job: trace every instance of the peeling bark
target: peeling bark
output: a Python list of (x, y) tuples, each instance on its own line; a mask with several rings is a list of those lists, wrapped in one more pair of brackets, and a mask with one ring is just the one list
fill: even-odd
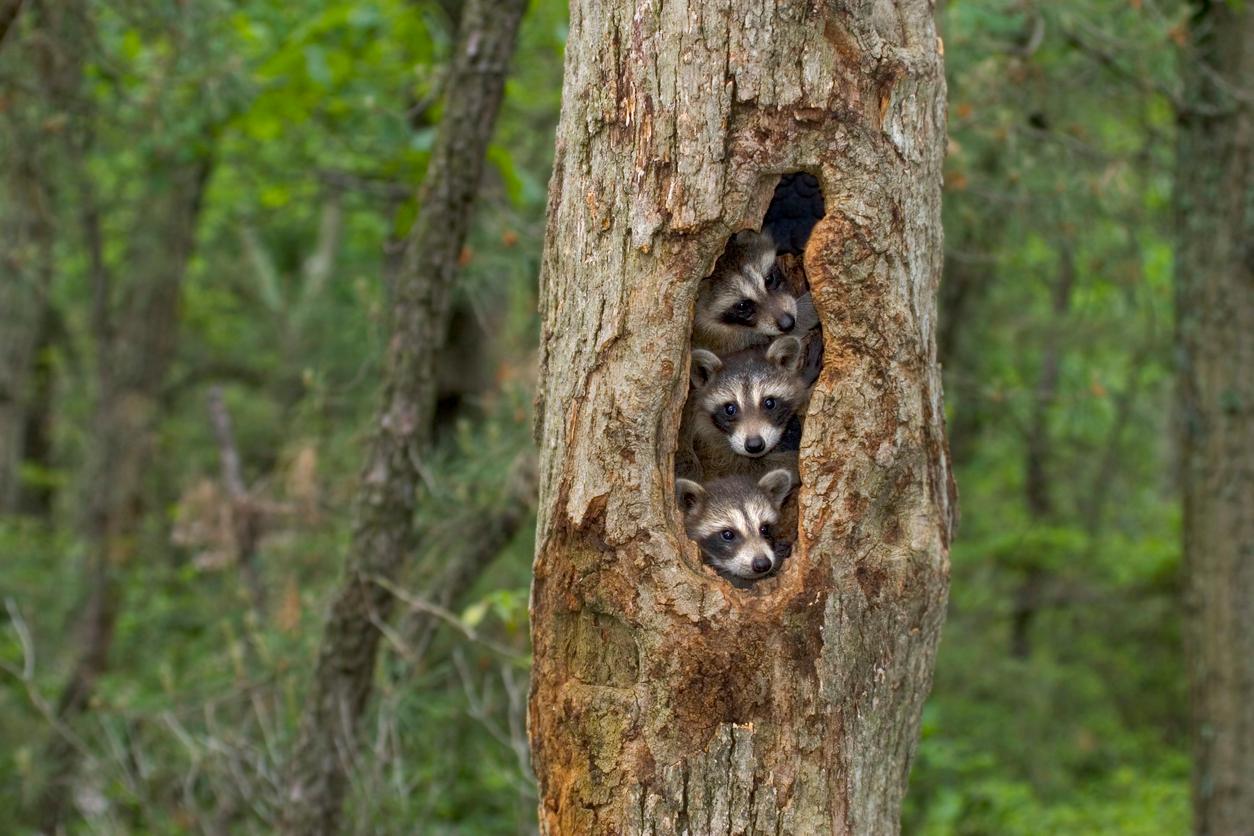
[[(572, 0), (563, 103), (542, 272), (542, 379), (538, 399), (541, 487), (532, 605), (534, 664), (529, 727), (541, 797), (541, 833), (895, 833), (944, 612), (955, 497), (947, 461), (935, 340), (935, 298), (941, 267), (940, 189), (945, 127), (943, 66), (928, 0), (761, 3), (753, 0), (633, 7), (619, 0)], [(779, 175), (800, 169), (818, 176), (828, 206), (803, 257), (826, 341), (823, 371), (814, 390), (801, 447), (800, 531), (793, 555), (779, 575), (740, 591), (711, 573), (683, 534), (672, 491), (675, 446), (685, 392), (693, 307), (698, 288), (733, 231), (760, 224)]]
[(1196, 834), (1248, 833), (1254, 818), (1254, 469), (1254, 265), (1254, 26), (1254, 10), (1249, 5), (1198, 1), (1191, 24), (1192, 50), (1184, 61), (1187, 111), (1181, 113), (1175, 197), (1179, 235), (1176, 262), (1179, 392), (1181, 409), (1184, 555), (1187, 580), (1185, 634), (1192, 703), (1194, 827)]

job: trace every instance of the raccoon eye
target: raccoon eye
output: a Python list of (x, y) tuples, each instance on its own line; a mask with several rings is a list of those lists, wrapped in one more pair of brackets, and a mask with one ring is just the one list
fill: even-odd
[(763, 407), (768, 410), (774, 410), (777, 404), (776, 399), (767, 397), (763, 402)]
[(723, 412), (729, 416), (733, 416), (737, 414), (738, 410), (737, 404), (733, 402), (728, 402), (723, 407)]
[(770, 536), (770, 524), (762, 524), (759, 529), (759, 533), (764, 536)]
[(771, 267), (765, 278), (765, 287), (769, 290), (773, 290), (779, 286), (782, 280), (782, 273), (777, 263), (776, 264)]
[(755, 309), (755, 303), (751, 300), (745, 299), (736, 303), (732, 309), (737, 315), (746, 317), (752, 315)]
[(729, 542), (735, 539), (736, 533), (730, 529), (726, 529), (722, 531), (721, 530), (720, 535), (723, 540)]

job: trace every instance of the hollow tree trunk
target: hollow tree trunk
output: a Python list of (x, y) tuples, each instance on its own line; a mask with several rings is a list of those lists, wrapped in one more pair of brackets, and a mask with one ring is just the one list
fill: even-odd
[(417, 545), (414, 516), (422, 487), (421, 464), (431, 437), (436, 397), (435, 357), (445, 338), (451, 291), (501, 100), (525, 0), (470, 0), (463, 6), (442, 121), (419, 201), (420, 214), (411, 233), (393, 293), (391, 326), (382, 399), (374, 419), (373, 435), (360, 478), (345, 577), (335, 596), (322, 637), (316, 669), (288, 769), (282, 832), (302, 835), (336, 833), (357, 739), (359, 722), (371, 698), (380, 627), (388, 619), (394, 602), (389, 589)]
[[(940, 192), (945, 126), (942, 62), (929, 0), (808, 2), (743, 0), (634, 6), (620, 0), (573, 0), (542, 280), (542, 375), (537, 432), (541, 448), (541, 492), (532, 602), (534, 665), (529, 724), (544, 833), (894, 833), (944, 614), (954, 493), (948, 468), (935, 344), (935, 298), (941, 263)], [(739, 591), (701, 566), (674, 509), (673, 469), (696, 291), (732, 231), (759, 224), (781, 172), (813, 171), (823, 187), (828, 213), (812, 234), (804, 260), (826, 339), (824, 367), (809, 408), (801, 451), (800, 530), (794, 553), (779, 576)]]
[(1184, 543), (1187, 589), (1185, 634), (1192, 700), (1194, 827), (1198, 834), (1248, 833), (1254, 818), (1254, 465), (1254, 179), (1254, 10), (1249, 3), (1194, 2), (1192, 49), (1184, 62), (1187, 111), (1181, 114), (1176, 184), (1177, 227), (1180, 231), (1176, 260), (1178, 353), (1183, 453)]

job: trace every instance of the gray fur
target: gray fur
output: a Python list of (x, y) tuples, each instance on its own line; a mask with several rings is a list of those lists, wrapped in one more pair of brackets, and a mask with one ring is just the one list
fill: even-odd
[[(780, 466), (796, 471), (796, 451), (775, 451), (792, 415), (803, 414), (808, 398), (806, 382), (800, 372), (801, 344), (794, 336), (777, 338), (770, 346), (749, 349), (729, 355), (713, 366), (710, 352), (699, 350), (693, 352), (693, 385), (689, 395), (681, 428), (680, 451), (684, 466), (681, 473), (707, 479), (736, 474), (761, 475)], [(723, 412), (729, 404), (735, 404), (735, 415), (727, 418)]]
[[(701, 283), (694, 318), (693, 345), (710, 350), (721, 355), (768, 343), (771, 339), (784, 333), (777, 323), (790, 317), (794, 323), (792, 332), (801, 333), (796, 326), (800, 318), (796, 299), (784, 282), (768, 289), (768, 277), (776, 258), (775, 245), (769, 233), (746, 230), (734, 235), (716, 266), (714, 272)], [(738, 302), (747, 299), (754, 303), (759, 313), (753, 326), (723, 322), (722, 316)]]
[[(736, 476), (715, 480), (702, 485), (683, 479), (676, 480), (676, 497), (684, 516), (685, 529), (689, 538), (697, 542), (705, 559), (718, 570), (737, 578), (756, 579), (770, 574), (778, 568), (781, 561), (776, 545), (774, 526), (778, 523), (780, 507), (794, 483), (793, 476), (785, 470), (774, 470), (756, 481), (750, 477)], [(762, 565), (755, 570), (754, 561)]]

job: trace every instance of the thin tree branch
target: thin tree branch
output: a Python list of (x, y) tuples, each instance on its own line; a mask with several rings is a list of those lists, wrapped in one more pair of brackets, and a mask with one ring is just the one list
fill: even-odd
[(261, 532), (261, 521), (259, 511), (244, 482), (241, 460), (235, 440), (230, 415), (226, 407), (221, 387), (215, 386), (208, 392), (208, 412), (218, 446), (223, 483), (230, 501), (231, 525), (237, 558), (248, 590), (253, 608), (258, 617), (263, 617), (266, 610), (266, 594), (257, 560), (257, 546)]
[(2, 47), (6, 36), (16, 21), (23, 4), (23, 0), (0, 0), (0, 47)]

